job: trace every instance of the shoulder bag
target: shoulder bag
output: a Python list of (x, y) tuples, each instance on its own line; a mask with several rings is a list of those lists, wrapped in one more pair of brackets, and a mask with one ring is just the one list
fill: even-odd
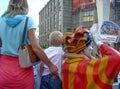
[(40, 62), (40, 60), (37, 56), (33, 51), (31, 45), (32, 44), (24, 44), (26, 32), (27, 32), (27, 28), (28, 18), (27, 16), (24, 28), (22, 40), (22, 44), (19, 48), (19, 61), (21, 68), (27, 68), (36, 64)]

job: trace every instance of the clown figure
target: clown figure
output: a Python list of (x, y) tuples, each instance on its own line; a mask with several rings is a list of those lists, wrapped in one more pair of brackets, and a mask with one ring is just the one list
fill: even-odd
[[(65, 45), (64, 50), (70, 53), (75, 53), (80, 54), (78, 53), (83, 53), (89, 57), (91, 59), (96, 59), (94, 60), (85, 60), (82, 58), (75, 58), (69, 59), (69, 58), (63, 63), (62, 68), (62, 85), (63, 89), (111, 89), (115, 79), (117, 76), (120, 70), (120, 53), (116, 50), (109, 46), (103, 43), (100, 39), (99, 32), (98, 34), (97, 28), (94, 28), (93, 30), (92, 28), (90, 33), (85, 30), (78, 29), (73, 33), (70, 35), (64, 37), (64, 43)], [(91, 53), (92, 52), (92, 48), (91, 43), (93, 42), (100, 51), (101, 57), (97, 58), (93, 57)]]

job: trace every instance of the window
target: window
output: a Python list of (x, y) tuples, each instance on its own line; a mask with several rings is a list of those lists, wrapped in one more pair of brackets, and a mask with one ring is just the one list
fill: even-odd
[(55, 8), (57, 8), (57, 6), (58, 0), (56, 0), (54, 1), (55, 5)]
[(54, 18), (55, 22), (54, 25), (55, 23), (55, 29), (57, 26), (57, 20), (58, 22), (57, 16), (57, 12), (54, 16), (55, 20)]
[(93, 21), (94, 10), (91, 9), (87, 10), (89, 9), (83, 11), (83, 22), (88, 22)]
[(71, 28), (67, 28), (67, 32), (72, 32), (72, 29)]
[(79, 17), (80, 19), (80, 12), (77, 12), (73, 14), (73, 25), (75, 25), (75, 26), (79, 24), (79, 19), (80, 21)]
[(62, 13), (63, 12), (59, 11), (59, 15), (58, 16), (59, 20), (58, 25), (59, 23), (59, 29), (61, 29), (62, 21)]
[(54, 1), (52, 1), (52, 13), (53, 13), (55, 8), (54, 7)]
[(58, 0), (58, 4), (60, 8), (62, 5), (62, 0)]
[(115, 0), (115, 20), (116, 20), (120, 19), (120, 0)]

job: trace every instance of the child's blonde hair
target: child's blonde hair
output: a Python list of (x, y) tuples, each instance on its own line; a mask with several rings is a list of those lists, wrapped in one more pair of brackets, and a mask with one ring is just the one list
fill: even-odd
[(49, 44), (53, 46), (61, 46), (63, 41), (63, 33), (59, 31), (54, 31), (50, 33), (49, 38)]

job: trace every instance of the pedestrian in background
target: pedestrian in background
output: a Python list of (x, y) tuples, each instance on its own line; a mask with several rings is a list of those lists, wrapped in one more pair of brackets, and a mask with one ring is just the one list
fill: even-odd
[[(21, 68), (19, 64), (18, 56), (19, 56), (18, 50), (22, 42), (22, 39), (24, 27), (26, 19), (28, 12), (28, 5), (27, 0), (10, 0), (9, 3), (7, 10), (0, 18), (0, 23), (1, 21), (0, 28), (0, 37), (2, 41), (2, 45), (0, 61), (0, 89), (34, 89), (34, 79), (33, 68), (32, 66), (28, 68)], [(51, 74), (57, 75), (58, 71), (57, 67), (50, 62), (42, 49), (37, 42), (35, 35), (35, 31), (36, 27), (32, 18), (30, 17), (28, 17), (27, 32), (25, 42), (26, 43), (30, 43), (32, 47), (33, 50), (38, 57), (47, 65), (49, 69)]]
[(40, 89), (40, 85), (41, 81), (40, 76), (40, 64), (42, 63), (39, 63), (33, 66), (34, 74), (34, 89)]

